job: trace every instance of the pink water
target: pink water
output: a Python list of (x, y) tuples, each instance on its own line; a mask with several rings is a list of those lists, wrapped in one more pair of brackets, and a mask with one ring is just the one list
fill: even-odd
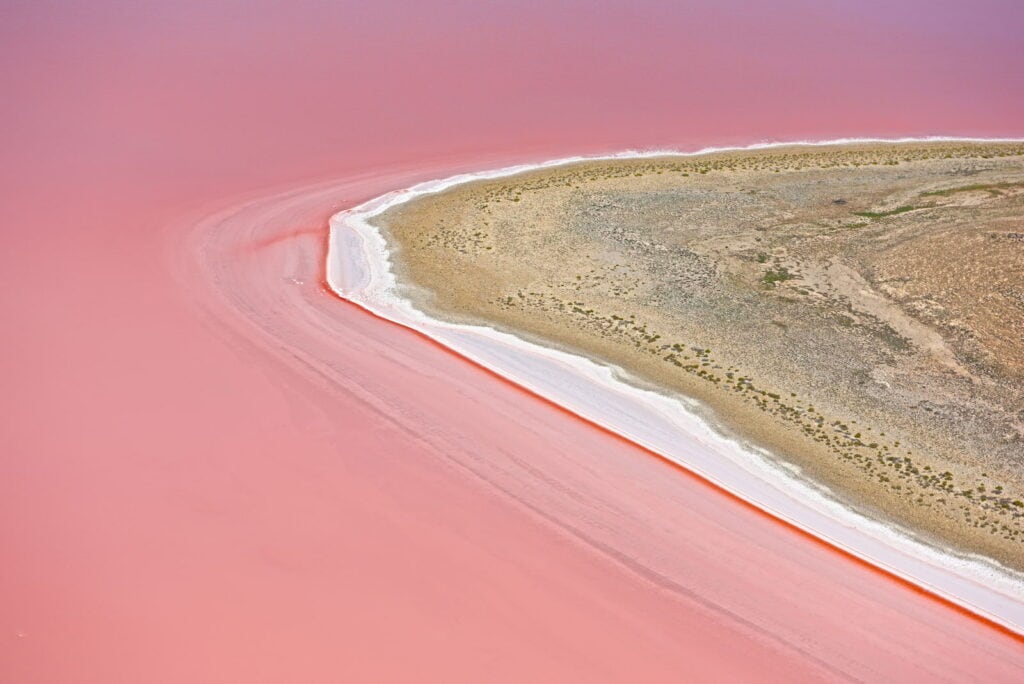
[(626, 445), (553, 410), (457, 359), (328, 295), (320, 285), (327, 215), (381, 192), (461, 170), (626, 147), (687, 146), (844, 135), (1024, 135), (1023, 12), (1016, 3), (725, 3), (706, 8), (566, 3), (340, 4), (336, 3), (52, 4), (13, 2), (0, 9), (0, 106), (3, 334), (0, 479), (0, 678), (4, 681), (248, 681), (614, 679), (868, 677), (1021, 679), (1024, 663), (1022, 643), (809, 541)]

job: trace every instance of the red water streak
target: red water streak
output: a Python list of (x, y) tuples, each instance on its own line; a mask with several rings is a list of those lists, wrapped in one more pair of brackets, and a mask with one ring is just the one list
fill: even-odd
[[(1019, 643), (818, 546), (626, 445), (393, 328), (343, 306), (320, 289), (321, 230), (330, 212), (385, 191), (463, 170), (624, 147), (741, 143), (764, 137), (928, 134), (1023, 135), (1019, 4), (891, 3), (716, 3), (714, 7), (580, 4), (268, 3), (9, 4), (1, 22), (0, 299), (3, 315), (0, 481), (0, 679), (7, 681), (336, 681), (346, 679), (652, 679), (755, 677), (788, 681), (803, 676), (1021, 678)], [(341, 182), (262, 200), (259, 190), (328, 174)], [(225, 205), (238, 208), (214, 221), (196, 221)]]

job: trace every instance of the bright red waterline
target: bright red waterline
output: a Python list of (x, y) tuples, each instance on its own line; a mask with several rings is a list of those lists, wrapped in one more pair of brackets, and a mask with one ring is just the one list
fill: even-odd
[[(319, 557), (327, 566), (353, 556), (351, 580), (365, 583), (382, 566), (378, 587), (334, 595), (325, 604), (369, 619), (394, 584), (410, 582), (408, 537), (424, 539), (423, 559), (445, 547), (455, 559), (465, 552), (443, 526), (472, 510), (527, 550), (558, 548), (547, 533), (462, 483), (390, 485), (359, 459), (342, 459), (345, 477), (330, 469), (342, 442), (356, 453), (389, 454), (417, 448), (398, 427), (317, 388), (217, 321), (224, 313), (173, 277), (170, 264), (181, 257), (187, 219), (258, 188), (323, 176), (382, 175), (337, 200), (346, 204), (417, 173), (632, 147), (685, 146), (857, 135), (1024, 135), (1024, 61), (1020, 45), (1024, 14), (1018, 2), (807, 3), (726, 2), (692, 8), (676, 3), (453, 3), (217, 3), (7, 3), (0, 13), (0, 104), (3, 336), (2, 521), (4, 614), (0, 666), (22, 676), (87, 679), (116, 673), (115, 643), (137, 646), (121, 670), (140, 674), (149, 663), (172, 675), (248, 672), (231, 659), (303, 659), (293, 672), (325, 674), (318, 659), (334, 645), (308, 642), (320, 620), (326, 633), (338, 628), (337, 614), (316, 614), (314, 597), (333, 577), (296, 535), (303, 529), (350, 546), (344, 554)], [(456, 641), (475, 631), (515, 641), (506, 621), (459, 633), (449, 621), (408, 610), (410, 602), (434, 600), (429, 587), (411, 588), (390, 610), (404, 609), (408, 630), (393, 637), (449, 626)], [(455, 503), (428, 518), (440, 533), (413, 532), (388, 497), (412, 491), (446, 492)], [(281, 456), (345, 489), (346, 509), (304, 507), (310, 480), (283, 480)], [(613, 571), (581, 552), (552, 562), (566, 583)], [(281, 567), (283, 585), (311, 576), (286, 569), (301, 558), (326, 582), (306, 594), (276, 591), (267, 567)], [(181, 651), (157, 638), (209, 644), (194, 668), (171, 669), (166, 659)], [(592, 603), (567, 599), (550, 613), (581, 631), (580, 619), (598, 620)], [(524, 602), (554, 599), (513, 574), (491, 578)], [(331, 517), (346, 513), (364, 533), (332, 538)], [(367, 654), (373, 650), (383, 625), (363, 625)], [(435, 558), (429, 577), (463, 574)], [(215, 625), (234, 635), (220, 639), (189, 620)], [(485, 560), (466, 556), (462, 565), (484, 573)], [(595, 586), (624, 591), (621, 579), (601, 579)], [(467, 673), (486, 661), (479, 653), (467, 657)], [(325, 207), (300, 228), (320, 227)], [(391, 480), (421, 477), (386, 469)], [(576, 645), (604, 643), (586, 632)], [(244, 587), (223, 596), (232, 577)], [(269, 640), (251, 653), (256, 632)], [(215, 605), (215, 616), (187, 607)], [(294, 525), (274, 520), (285, 509)]]

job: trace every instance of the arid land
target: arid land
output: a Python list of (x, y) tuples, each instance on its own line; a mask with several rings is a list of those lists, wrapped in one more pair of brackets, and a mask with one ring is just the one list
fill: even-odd
[(393, 247), (406, 294), (437, 317), (485, 323), (615, 364), (637, 382), (698, 399), (719, 428), (767, 449), (853, 506), (902, 525), (934, 543), (991, 557), (1024, 571), (1024, 144), (946, 142), (775, 148), (694, 156), (584, 162), (462, 185), (394, 207), (375, 220)]

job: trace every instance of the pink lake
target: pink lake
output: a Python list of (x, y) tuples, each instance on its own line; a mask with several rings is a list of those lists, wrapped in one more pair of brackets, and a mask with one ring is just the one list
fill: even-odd
[(1022, 642), (765, 518), (699, 481), (510, 387), (498, 379), (329, 295), (320, 284), (327, 216), (383, 192), (450, 173), (581, 153), (871, 135), (1024, 136), (1024, 6), (1012, 2), (697, 3), (373, 3), (17, 3), (0, 9), (0, 103), (3, 348), (0, 485), (0, 680), (13, 682), (619, 680), (858, 678), (1021, 680), (1024, 675)]

